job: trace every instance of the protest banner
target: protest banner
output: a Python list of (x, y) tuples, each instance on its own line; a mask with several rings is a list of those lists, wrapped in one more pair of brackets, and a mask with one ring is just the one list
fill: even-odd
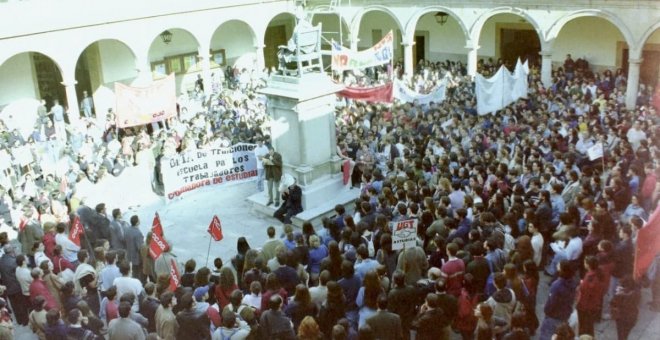
[(588, 149), (587, 150), (588, 157), (590, 161), (593, 161), (597, 159), (602, 158), (604, 154), (603, 150), (603, 146), (601, 142), (598, 142)]
[(360, 51), (353, 51), (340, 45), (340, 44), (332, 40), (332, 70), (338, 72), (348, 70), (362, 69), (366, 68), (391, 63), (393, 56), (393, 31), (389, 31), (377, 44), (366, 50)]
[(163, 236), (163, 230), (161, 222), (159, 216), (159, 215), (156, 211), (152, 224), (152, 230), (151, 228), (152, 233), (157, 234), (160, 236)]
[(84, 228), (78, 216), (76, 216), (71, 226), (69, 235), (69, 239), (78, 246), (81, 246), (80, 237), (84, 232)]
[(174, 292), (180, 284), (180, 273), (179, 273), (177, 265), (174, 259), (171, 259), (170, 264), (170, 283), (169, 287), (170, 291)]
[(131, 87), (115, 81), (116, 109), (116, 124), (118, 128), (122, 128), (143, 125), (164, 120), (176, 115), (176, 88), (174, 73), (160, 80), (153, 82), (149, 87)]
[(370, 102), (384, 102), (391, 103), (393, 94), (393, 83), (389, 83), (384, 85), (375, 87), (364, 88), (352, 87), (347, 87), (338, 93), (344, 97), (356, 100), (360, 100)]
[(446, 94), (446, 79), (442, 79), (430, 93), (426, 94), (421, 94), (412, 90), (403, 82), (399, 80), (395, 80), (394, 83), (393, 97), (398, 100), (404, 103), (412, 103), (416, 101), (419, 105), (427, 105), (432, 102), (437, 103), (441, 103), (444, 101)]
[(514, 73), (509, 72), (503, 65), (491, 78), (486, 78), (478, 73), (475, 77), (475, 93), (477, 100), (477, 111), (479, 115), (484, 115), (489, 113), (493, 114), (497, 111), (502, 109), (520, 98), (526, 98), (528, 87), (527, 77), (529, 70), (527, 60), (524, 64), (518, 59)]
[(163, 237), (163, 236), (156, 233), (152, 233), (152, 238), (149, 247), (149, 253), (152, 259), (156, 260), (161, 254), (169, 249), (169, 245)]
[(390, 222), (390, 227), (392, 231), (392, 250), (400, 250), (406, 248), (411, 248), (416, 246), (417, 242), (417, 233), (418, 219), (408, 219), (410, 220), (405, 220), (393, 222)]
[(230, 147), (222, 148), (211, 148), (196, 150), (176, 155), (170, 158), (162, 158), (161, 163), (161, 169), (165, 191), (165, 197), (169, 200), (178, 197), (187, 192), (211, 185), (224, 185), (256, 180), (257, 176), (256, 158), (254, 154), (255, 144), (240, 143)]

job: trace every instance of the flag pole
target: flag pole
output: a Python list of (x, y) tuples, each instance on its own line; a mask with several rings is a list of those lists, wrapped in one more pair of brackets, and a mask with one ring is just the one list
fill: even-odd
[(210, 251), (212, 236), (213, 235), (209, 235), (209, 242), (208, 247), (206, 260), (205, 265), (208, 266), (208, 263)]

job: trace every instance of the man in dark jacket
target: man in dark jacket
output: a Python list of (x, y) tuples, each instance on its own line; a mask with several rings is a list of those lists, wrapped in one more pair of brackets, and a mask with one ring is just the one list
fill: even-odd
[(179, 328), (176, 336), (177, 340), (198, 339), (211, 339), (210, 328), (210, 321), (206, 313), (195, 309), (193, 297), (192, 293), (187, 293), (182, 296), (180, 304), (183, 309), (177, 313), (176, 319), (179, 325)]
[(405, 275), (401, 270), (396, 270), (393, 274), (393, 281), (394, 287), (389, 291), (388, 298), (389, 302), (388, 305), (390, 311), (397, 314), (401, 320), (401, 325), (404, 333), (408, 334), (411, 323), (415, 316), (416, 312), (415, 308), (416, 306), (414, 302), (417, 300), (417, 293), (414, 287), (405, 284)]
[(281, 195), (283, 202), (282, 206), (275, 211), (274, 217), (281, 221), (282, 223), (289, 224), (291, 223), (291, 217), (292, 217), (303, 211), (302, 202), (302, 189), (295, 182), (290, 185), (283, 191)]
[(140, 221), (137, 215), (133, 215), (130, 220), (131, 226), (125, 233), (126, 249), (126, 261), (132, 264), (132, 268), (133, 276), (143, 281), (141, 278), (142, 277), (140, 249), (144, 241), (144, 237), (142, 233), (139, 228)]
[(281, 297), (277, 294), (274, 294), (269, 301), (269, 310), (262, 313), (260, 320), (261, 334), (261, 338), (266, 339), (290, 340), (296, 339), (296, 337), (291, 320), (282, 313), (281, 308), (283, 301)]
[(126, 247), (125, 238), (125, 234), (126, 230), (130, 227), (128, 223), (123, 220), (121, 210), (119, 209), (114, 209), (112, 212), (113, 220), (110, 224), (110, 245), (113, 250), (120, 250), (125, 251)]
[(16, 317), (17, 323), (21, 325), (28, 325), (28, 315), (29, 297), (22, 294), (21, 287), (16, 277), (16, 271), (17, 265), (16, 260), (15, 247), (11, 244), (6, 244), (3, 249), (4, 250), (4, 254), (0, 260), (0, 283), (6, 287), (6, 292)]
[(548, 298), (544, 307), (545, 318), (542, 323), (540, 331), (539, 339), (551, 339), (557, 326), (563, 322), (567, 322), (573, 310), (573, 305), (575, 298), (575, 294), (577, 283), (573, 278), (574, 274), (573, 268), (568, 260), (562, 260), (558, 266), (558, 279), (553, 282), (551, 286)]
[(374, 333), (376, 339), (385, 339), (398, 340), (403, 338), (401, 319), (398, 315), (387, 310), (388, 304), (388, 299), (385, 294), (381, 294), (378, 298), (377, 303), (377, 312), (366, 319), (366, 324), (370, 326)]
[(412, 328), (417, 330), (416, 339), (421, 340), (429, 339), (430, 340), (446, 340), (450, 339), (450, 335), (449, 326), (451, 321), (449, 320), (440, 306), (438, 295), (434, 293), (429, 293), (426, 298), (425, 303), (421, 306), (419, 314), (412, 323)]
[(160, 300), (156, 298), (156, 287), (154, 283), (149, 282), (144, 286), (145, 294), (148, 296), (140, 303), (140, 313), (147, 318), (149, 322), (147, 329), (149, 333), (156, 332), (156, 312), (160, 304)]

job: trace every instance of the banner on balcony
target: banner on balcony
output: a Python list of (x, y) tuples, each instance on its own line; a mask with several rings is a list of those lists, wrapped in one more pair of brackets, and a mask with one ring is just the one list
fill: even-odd
[(338, 93), (341, 95), (341, 96), (355, 100), (360, 100), (370, 102), (382, 102), (391, 103), (393, 94), (393, 83), (388, 83), (388, 84), (376, 87), (366, 88), (347, 87)]
[(377, 44), (366, 50), (362, 51), (353, 51), (342, 46), (339, 42), (332, 41), (332, 67), (333, 71), (341, 71), (361, 69), (390, 63), (393, 57), (393, 31), (391, 31), (381, 39)]
[(149, 87), (132, 87), (116, 82), (115, 84), (116, 106), (116, 124), (118, 128), (122, 128), (143, 125), (164, 120), (176, 115), (176, 90), (174, 73), (160, 80), (154, 81)]

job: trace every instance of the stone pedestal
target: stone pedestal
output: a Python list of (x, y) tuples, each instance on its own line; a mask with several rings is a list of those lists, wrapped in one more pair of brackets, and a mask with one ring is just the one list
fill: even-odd
[[(305, 211), (298, 215), (298, 221), (311, 220), (332, 210), (335, 204), (344, 204), (355, 198), (343, 184), (341, 170), (341, 160), (336, 154), (336, 142), (334, 118), (336, 95), (344, 86), (334, 83), (327, 75), (320, 73), (308, 73), (299, 78), (295, 77), (274, 75), (269, 79), (268, 86), (260, 91), (268, 97), (268, 112), (271, 117), (271, 142), (277, 152), (283, 156), (283, 174), (288, 174), (296, 179), (303, 192), (302, 204)], [(262, 192), (250, 198), (256, 205), (260, 205)], [(263, 211), (269, 213), (270, 209)]]

